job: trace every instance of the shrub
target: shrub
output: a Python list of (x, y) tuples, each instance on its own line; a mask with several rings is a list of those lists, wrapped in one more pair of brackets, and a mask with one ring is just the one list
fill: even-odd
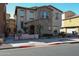
[(65, 32), (61, 32), (61, 34), (60, 32), (58, 36), (61, 37), (65, 37), (66, 35), (66, 33)]
[(52, 37), (54, 35), (52, 34), (44, 34), (41, 36), (46, 37)]

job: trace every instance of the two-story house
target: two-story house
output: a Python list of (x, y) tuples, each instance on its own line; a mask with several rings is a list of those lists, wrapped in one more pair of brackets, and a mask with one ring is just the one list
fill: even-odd
[(66, 11), (68, 12), (64, 12), (63, 15), (64, 16), (63, 19), (62, 23), (61, 32), (64, 32), (68, 34), (72, 34), (76, 33), (79, 34), (79, 15), (76, 15), (74, 12), (70, 11)]
[(36, 34), (50, 34), (59, 33), (60, 31), (62, 19), (61, 14), (62, 16), (62, 11), (50, 5), (47, 6), (33, 7), (30, 8), (17, 6), (15, 12), (16, 23), (17, 27), (17, 31), (22, 31), (23, 33)]

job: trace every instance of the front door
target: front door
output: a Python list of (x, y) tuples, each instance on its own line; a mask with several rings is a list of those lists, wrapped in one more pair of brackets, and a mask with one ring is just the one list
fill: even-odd
[(31, 25), (29, 31), (30, 34), (34, 34), (34, 32), (35, 26), (33, 25)]

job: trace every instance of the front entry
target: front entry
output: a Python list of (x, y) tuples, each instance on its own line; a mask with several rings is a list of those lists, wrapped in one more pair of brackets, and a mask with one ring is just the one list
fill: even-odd
[(29, 34), (34, 34), (34, 32), (35, 26), (33, 25), (31, 25), (29, 30)]

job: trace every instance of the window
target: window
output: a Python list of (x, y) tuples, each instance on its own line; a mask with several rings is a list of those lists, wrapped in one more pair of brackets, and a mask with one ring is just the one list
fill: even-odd
[(43, 12), (44, 18), (48, 18), (48, 12)]
[(40, 12), (41, 19), (42, 18), (48, 18), (48, 12), (47, 11), (44, 11)]
[(60, 13), (56, 13), (56, 20), (60, 19), (61, 16)]
[(19, 14), (20, 16), (24, 16), (25, 14), (24, 10), (20, 10)]
[(34, 13), (34, 11), (30, 10), (30, 13)]
[(33, 20), (34, 18), (34, 11), (30, 10), (29, 17), (29, 19)]
[(34, 20), (34, 18), (30, 18), (30, 20)]
[(58, 19), (59, 15), (58, 17), (59, 13), (56, 13), (56, 20), (58, 20)]

